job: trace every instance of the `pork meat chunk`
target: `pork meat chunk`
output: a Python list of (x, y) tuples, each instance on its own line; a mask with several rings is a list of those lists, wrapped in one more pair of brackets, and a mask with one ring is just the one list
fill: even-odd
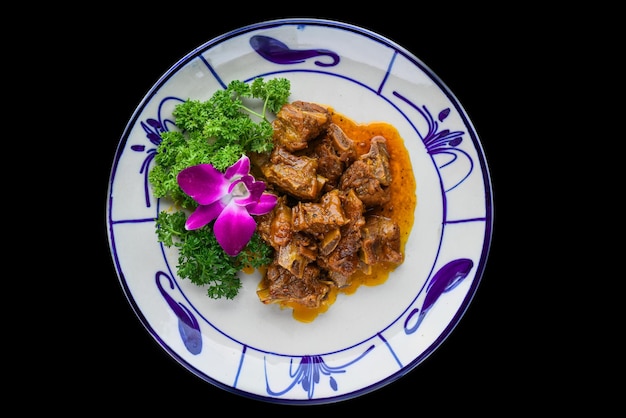
[(295, 303), (310, 308), (318, 308), (330, 290), (329, 284), (320, 279), (320, 270), (316, 265), (312, 264), (307, 265), (301, 278), (294, 275), (286, 269), (275, 263), (269, 266), (264, 279), (264, 286), (257, 291), (260, 300), (265, 304), (278, 303), (278, 304), (291, 303)]
[(304, 149), (308, 146), (309, 141), (313, 140), (326, 131), (331, 121), (332, 117), (330, 111), (320, 105), (314, 103), (301, 101), (295, 101), (291, 103), (285, 104), (277, 114), (273, 124), (274, 131), (273, 138), (275, 145), (283, 147), (289, 151), (292, 152)]
[(403, 262), (403, 256), (400, 246), (400, 230), (397, 224), (392, 220), (382, 216), (374, 215), (370, 215), (366, 217), (365, 223), (361, 230), (362, 234), (362, 258), (365, 264), (370, 265), (374, 265), (383, 262), (387, 262), (398, 265)]
[(344, 190), (353, 189), (358, 197), (368, 208), (385, 204), (390, 200), (390, 193), (389, 186), (391, 182), (391, 174), (389, 164), (389, 156), (385, 138), (381, 136), (372, 138), (369, 152), (363, 155), (346, 169), (339, 181), (339, 189)]
[(326, 178), (317, 174), (318, 160), (305, 156), (296, 156), (283, 147), (275, 147), (272, 152), (269, 159), (260, 165), (260, 169), (267, 182), (275, 186), (280, 190), (294, 197), (305, 200), (316, 200), (322, 193)]

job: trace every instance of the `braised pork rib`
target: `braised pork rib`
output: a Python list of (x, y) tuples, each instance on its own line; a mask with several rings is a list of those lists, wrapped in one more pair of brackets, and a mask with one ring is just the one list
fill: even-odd
[(259, 299), (265, 304), (290, 302), (311, 308), (318, 308), (332, 287), (341, 288), (350, 285), (352, 275), (358, 271), (369, 273), (374, 265), (386, 262), (396, 266), (403, 262), (399, 227), (393, 220), (373, 213), (374, 209), (389, 202), (392, 178), (386, 139), (379, 135), (371, 138), (369, 151), (359, 155), (355, 144), (333, 120), (331, 112), (323, 106), (313, 103), (297, 101), (284, 106), (273, 121), (275, 146), (270, 155), (253, 156), (251, 160), (270, 190), (280, 196), (273, 211), (257, 218), (257, 232), (275, 250), (273, 262), (268, 267), (258, 293)]

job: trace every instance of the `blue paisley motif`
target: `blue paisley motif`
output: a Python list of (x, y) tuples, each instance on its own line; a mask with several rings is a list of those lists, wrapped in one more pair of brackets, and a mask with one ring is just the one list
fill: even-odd
[[(455, 288), (462, 280), (466, 278), (473, 266), (473, 261), (469, 259), (456, 259), (443, 266), (435, 275), (426, 288), (426, 294), (421, 311), (415, 308), (407, 317), (405, 324), (405, 333), (410, 334), (416, 331), (419, 327), (425, 316), (442, 294)], [(411, 326), (407, 325), (410, 321), (419, 311), (419, 315), (415, 324)]]
[(321, 56), (327, 56), (332, 58), (332, 62), (326, 63), (316, 60), (315, 64), (322, 67), (329, 67), (337, 65), (340, 60), (339, 55), (327, 49), (315, 49), (299, 50), (291, 49), (279, 40), (269, 37), (260, 35), (252, 36), (249, 42), (253, 49), (260, 55), (267, 60), (274, 63), (283, 65), (290, 64), (301, 63), (310, 58)]
[(168, 281), (171, 289), (174, 289), (174, 285), (173, 281), (168, 275), (163, 272), (157, 272), (155, 277), (157, 286), (161, 294), (175, 314), (178, 318), (178, 326), (181, 337), (185, 346), (189, 352), (195, 355), (200, 353), (202, 349), (202, 338), (198, 321), (192, 313), (186, 306), (179, 302), (177, 302), (166, 292), (161, 283), (161, 277), (165, 277)]

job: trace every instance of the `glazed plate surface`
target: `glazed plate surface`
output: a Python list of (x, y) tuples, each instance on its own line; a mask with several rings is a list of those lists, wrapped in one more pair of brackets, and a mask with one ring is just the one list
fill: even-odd
[[(443, 343), (463, 316), (479, 285), (488, 256), (492, 231), (493, 214), (491, 181), (479, 137), (461, 104), (438, 76), (408, 50), (378, 34), (346, 23), (314, 19), (283, 19), (246, 26), (213, 39), (190, 52), (164, 73), (140, 102), (121, 137), (110, 173), (106, 220), (111, 254), (125, 295), (146, 330), (170, 356), (201, 379), (241, 396), (282, 404), (319, 404), (351, 399), (383, 387), (412, 371)], [(261, 275), (242, 273), (243, 288), (234, 300), (209, 300), (204, 289), (176, 276), (177, 254), (159, 243), (155, 233), (155, 217), (166, 205), (152, 196), (148, 179), (161, 132), (176, 129), (171, 110), (187, 98), (204, 100), (236, 79), (248, 82), (256, 78), (287, 77), (291, 82), (291, 99), (326, 104), (357, 122), (389, 122), (400, 132), (409, 153), (416, 182), (417, 202), (413, 227), (405, 247), (405, 260), (381, 286), (361, 286), (353, 295), (340, 294), (330, 309), (308, 324), (294, 319), (290, 310), (260, 303), (256, 291)]]

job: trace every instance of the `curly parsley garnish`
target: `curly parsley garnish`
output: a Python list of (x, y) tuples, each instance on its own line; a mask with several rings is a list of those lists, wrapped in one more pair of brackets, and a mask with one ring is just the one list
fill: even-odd
[[(248, 84), (238, 80), (231, 81), (226, 89), (215, 92), (211, 98), (205, 101), (190, 99), (176, 106), (173, 113), (178, 131), (163, 132), (154, 159), (155, 165), (148, 174), (154, 196), (158, 198), (169, 198), (179, 210), (160, 212), (156, 220), (157, 239), (167, 247), (177, 247), (179, 251), (177, 273), (179, 277), (190, 280), (195, 284), (206, 287), (209, 298), (235, 298), (242, 285), (237, 273), (245, 267), (257, 268), (269, 264), (273, 250), (255, 233), (244, 249), (234, 257), (229, 256), (218, 243), (213, 232), (214, 221), (196, 230), (186, 230), (185, 225), (188, 214), (182, 209), (196, 209), (197, 203), (181, 189), (177, 181), (178, 174), (186, 168), (201, 164), (210, 164), (221, 172), (234, 164), (244, 155), (251, 153), (266, 153), (273, 149), (273, 128), (267, 114), (276, 114), (288, 101), (291, 86), (289, 79), (279, 78), (266, 81), (259, 77)], [(254, 101), (262, 103), (262, 110), (257, 112), (253, 108)]]
[[(258, 78), (249, 84), (237, 80), (231, 81), (225, 90), (216, 91), (208, 101), (188, 100), (176, 106), (173, 112), (175, 123), (181, 131), (167, 131), (161, 134), (161, 141), (154, 159), (156, 164), (149, 173), (149, 180), (153, 187), (153, 193), (156, 198), (168, 197), (184, 208), (193, 207), (193, 200), (181, 190), (177, 183), (177, 174), (187, 167), (207, 163), (222, 171), (233, 164), (244, 154), (251, 152), (270, 152), (273, 148), (273, 129), (271, 123), (267, 117), (268, 113), (276, 114), (289, 98), (291, 85), (289, 79), (279, 78), (266, 81), (262, 78)], [(253, 100), (263, 100), (263, 108), (261, 113), (254, 112), (247, 104)], [(251, 116), (255, 116), (259, 121), (253, 120)]]

